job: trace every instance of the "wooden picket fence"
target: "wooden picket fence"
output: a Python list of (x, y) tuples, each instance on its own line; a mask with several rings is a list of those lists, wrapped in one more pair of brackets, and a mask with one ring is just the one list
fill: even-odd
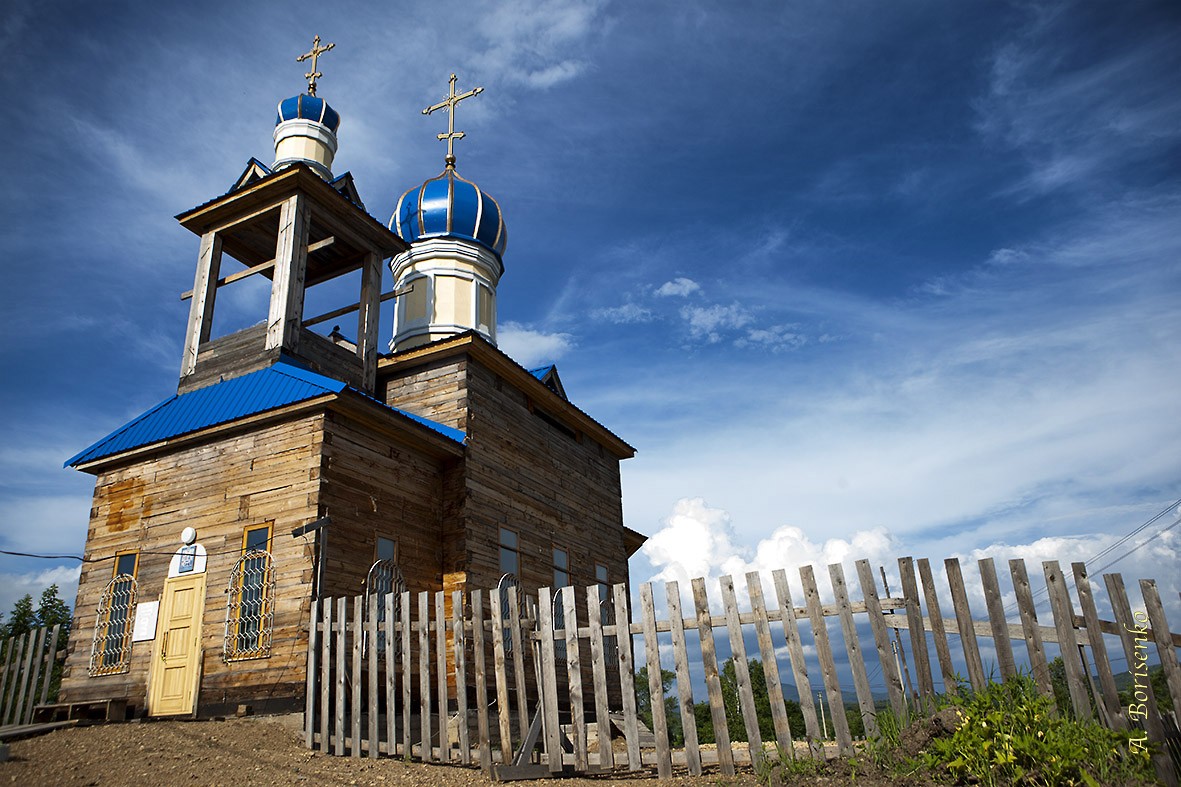
[(56, 698), (49, 695), (55, 665), (64, 661), (64, 650), (58, 651), (61, 626), (56, 625), (51, 628), (34, 629), (21, 636), (0, 640), (0, 662), (3, 666), (0, 675), (0, 727), (31, 724), (35, 706)]
[[(1162, 719), (1149, 690), (1143, 720), (1121, 707), (1104, 634), (1116, 636), (1129, 665), (1143, 664), (1151, 642), (1159, 656), (1175, 708), (1181, 708), (1180, 635), (1170, 633), (1155, 580), (1140, 580), (1142, 607), (1134, 614), (1121, 575), (1104, 574), (1111, 616), (1101, 619), (1084, 564), (1072, 564), (1077, 608), (1057, 561), (1042, 563), (1052, 626), (1038, 622), (1035, 594), (1023, 560), (1008, 561), (1018, 620), (1008, 617), (993, 559), (978, 561), (987, 617), (974, 618), (959, 560), (944, 561), (952, 615), (943, 617), (944, 594), (926, 559), (899, 558), (900, 597), (880, 589), (868, 560), (855, 563), (861, 599), (853, 600), (841, 563), (828, 566), (832, 603), (824, 603), (812, 565), (799, 568), (803, 606), (794, 602), (785, 570), (764, 575), (748, 573), (742, 600), (731, 577), (691, 580), (691, 608), (682, 609), (681, 589), (675, 581), (664, 584), (665, 615), (658, 617), (653, 585), (639, 587), (639, 609), (632, 611), (626, 584), (615, 585), (604, 602), (600, 586), (560, 589), (556, 601), (566, 626), (554, 629), (555, 597), (548, 587), (532, 595), (483, 591), (327, 599), (313, 606), (309, 640), (305, 739), (309, 747), (338, 755), (415, 757), (424, 761), (476, 765), (499, 779), (654, 768), (662, 779), (681, 769), (695, 776), (710, 766), (729, 776), (738, 766), (759, 764), (773, 743), (781, 756), (826, 756), (813, 685), (817, 672), (834, 738), (827, 755), (854, 753), (841, 677), (847, 673), (868, 738), (877, 735), (879, 709), (868, 675), (881, 673), (890, 710), (900, 719), (932, 708), (937, 692), (955, 692), (961, 681), (956, 664), (963, 664), (973, 690), (1028, 669), (1040, 691), (1052, 697), (1047, 644), (1054, 645), (1064, 661), (1073, 713), (1115, 728), (1142, 727), (1150, 740), (1165, 743), (1172, 719)], [(651, 698), (662, 698), (661, 669), (672, 667), (684, 746), (672, 747), (664, 701), (651, 701), (651, 730), (642, 725), (637, 710), (634, 673), (646, 665)], [(724, 649), (733, 658), (739, 705), (747, 743), (732, 744), (719, 670), (718, 629), (725, 629)], [(775, 740), (763, 741), (747, 658), (762, 660)], [(701, 744), (694, 712), (694, 679), (703, 675), (716, 744)], [(782, 692), (788, 679), (794, 684), (806, 729), (791, 730)], [(1155, 757), (1159, 775), (1167, 781), (1176, 779), (1166, 749)], [(995, 672), (986, 670), (979, 639), (992, 640)], [(837, 618), (846, 657), (840, 660), (828, 618)], [(1025, 642), (1029, 668), (1019, 668), (1012, 640)], [(960, 657), (953, 660), (950, 634), (957, 635)], [(774, 632), (781, 627), (783, 647), (776, 647)]]

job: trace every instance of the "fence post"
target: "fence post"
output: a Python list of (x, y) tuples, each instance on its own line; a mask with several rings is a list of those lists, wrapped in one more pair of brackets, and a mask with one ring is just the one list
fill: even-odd
[(663, 779), (671, 778), (671, 756), (669, 746), (666, 712), (663, 699), (663, 685), (655, 614), (651, 583), (643, 583), (640, 589), (641, 618), (642, 622), (652, 722), (652, 731), (655, 737), (658, 778)]
[(677, 686), (677, 703), (685, 740), (686, 765), (691, 775), (698, 776), (702, 773), (699, 741), (693, 704), (693, 697), (684, 630), (684, 624), (679, 587), (677, 581), (668, 581), (666, 585), (666, 589)]
[(1140, 586), (1149, 622), (1153, 632), (1160, 660), (1175, 710), (1181, 710), (1181, 672), (1164, 611), (1155, 580), (1141, 578)]
[(565, 631), (568, 688), (571, 707), (571, 722), (574, 734), (575, 760), (576, 769), (584, 771), (588, 768), (587, 739), (581, 677), (581, 664), (579, 648), (577, 609), (574, 587), (568, 586), (561, 589), (563, 609), (563, 623)]
[(1127, 730), (1127, 721), (1123, 716), (1112, 669), (1106, 648), (1085, 564), (1081, 562), (1076, 562), (1071, 565), (1086, 626), (1087, 633), (1099, 678), (1103, 708), (1109, 725), (1114, 729)]
[(842, 563), (829, 564), (830, 579), (837, 605), (840, 622), (852, 673), (860, 711), (867, 737), (877, 737), (876, 710), (870, 689), (862, 651), (847, 591)]
[(437, 694), (438, 710), (439, 758), (444, 763), (451, 761), (451, 751), (448, 726), (449, 703), (447, 677), (446, 619), (445, 612), (445, 593), (441, 590), (435, 592), (436, 661)]
[(979, 569), (992, 631), (997, 659), (1003, 681), (1016, 677), (1017, 673), (1007, 624), (1001, 599), (1001, 593), (993, 559), (985, 558), (978, 561)]
[(1041, 694), (1052, 699), (1054, 695), (1034, 602), (1024, 560), (1020, 559), (1010, 559), (1009, 565), (1031, 664), (1034, 680)]
[(308, 648), (306, 670), (305, 693), (305, 713), (304, 724), (305, 746), (310, 749), (314, 748), (316, 698), (317, 650), (317, 637), (319, 604), (313, 599), (309, 599), (310, 609), (310, 617), (308, 629)]
[(479, 753), (480, 767), (485, 774), (491, 774), (492, 769), (487, 697), (486, 667), (483, 612), (483, 590), (473, 590), (471, 596), (473, 657), (476, 687), (477, 719), (477, 729), (479, 740)]
[(694, 578), (691, 582), (697, 616), (697, 624), (701, 646), (704, 671), (719, 763), (723, 775), (731, 776), (735, 773), (733, 757), (723, 697), (717, 665), (712, 622), (704, 579)]
[(332, 598), (327, 598), (322, 601), (323, 635), (320, 644), (320, 708), (319, 727), (321, 739), (319, 750), (327, 754), (330, 750), (331, 737), (330, 728), (330, 719), (332, 715), (331, 694), (332, 682), (331, 667), (332, 661), (331, 657), (333, 636), (332, 631)]
[(419, 668), (420, 708), (420, 739), (421, 761), (430, 763), (433, 759), (431, 719), (430, 652), (430, 629), (429, 592), (421, 591), (418, 596)]
[(756, 635), (763, 666), (765, 684), (767, 688), (776, 740), (781, 756), (795, 759), (794, 748), (782, 688), (778, 665), (771, 637), (770, 626), (763, 595), (761, 575), (757, 572), (748, 572), (746, 576), (747, 588), (755, 623)]
[(806, 565), (799, 568), (808, 612), (827, 696), (829, 709), (831, 713), (835, 737), (838, 745), (838, 750), (843, 757), (853, 754), (852, 742), (830, 642), (812, 566)]
[(957, 689), (956, 676), (950, 653), (944, 621), (930, 564), (928, 559), (922, 558), (917, 561), (918, 569), (929, 616), (945, 693), (954, 694)]
[(856, 561), (856, 567), (866, 606), (884, 678), (891, 707), (897, 719), (902, 723), (905, 719), (905, 707), (901, 679), (890, 649), (890, 641), (870, 565), (867, 559)]
[(983, 691), (986, 681), (970, 608), (965, 589), (960, 563), (956, 558), (945, 559), (945, 566), (957, 622), (957, 627), (965, 657), (969, 680), (974, 691)]
[(808, 676), (796, 615), (785, 570), (777, 569), (772, 572), (783, 627), (802, 713), (804, 718), (806, 735), (810, 754), (815, 758), (824, 758), (823, 746), (817, 742), (821, 739), (821, 731)]
[(1076, 719), (1082, 720), (1091, 717), (1090, 703), (1084, 683), (1086, 677), (1079, 653), (1073, 612), (1061, 570), (1057, 561), (1044, 561), (1043, 567), (1058, 639), (1059, 649), (1065, 665), (1069, 691)]
[(627, 585), (618, 582), (612, 589), (615, 612), (615, 626), (624, 719), (624, 732), (627, 746), (629, 770), (638, 770), (643, 767), (639, 745), (632, 651), (631, 621), (628, 608)]
[(454, 655), (457, 714), (459, 719), (458, 734), (458, 743), (460, 751), (460, 760), (463, 765), (470, 765), (471, 759), (468, 718), (466, 664), (466, 643), (463, 604), (464, 597), (462, 591), (456, 589), (452, 594), (452, 651)]
[(397, 621), (395, 614), (395, 593), (391, 592), (386, 594), (383, 600), (384, 606), (384, 652), (385, 674), (386, 722), (387, 754), (391, 757), (396, 756), (396, 720), (397, 716), (396, 689), (397, 667), (396, 651)]
[(905, 557), (898, 560), (900, 575), (906, 607), (908, 627), (920, 694), (927, 710), (932, 710), (934, 702), (934, 686), (926, 640), (920, 599), (917, 586), (913, 558)]
[[(555, 634), (553, 627), (551, 589), (542, 587), (538, 592), (538, 605), (539, 633), (541, 640), (541, 658), (543, 698), (542, 702), (546, 758), (550, 773), (562, 772), (563, 768), (563, 754), (559, 724), (554, 640)], [(493, 626), (500, 626), (500, 621), (494, 621)]]
[(495, 682), (501, 761), (505, 766), (511, 762), (513, 753), (511, 720), (504, 641), (504, 611), (502, 607), (500, 591), (491, 591), (490, 596), (492, 629), (494, 678)]

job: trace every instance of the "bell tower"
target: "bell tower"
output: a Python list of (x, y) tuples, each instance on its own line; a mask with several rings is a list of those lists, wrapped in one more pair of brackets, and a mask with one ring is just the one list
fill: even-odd
[[(380, 302), (393, 296), (381, 294), (382, 261), (407, 249), (407, 244), (365, 211), (348, 174), (333, 178), (331, 169), (340, 117), (323, 99), (316, 97), (316, 59), (335, 45), (321, 47), (318, 35), (310, 53), (296, 60), (311, 58), (308, 92), (280, 102), (275, 134), (275, 162), (272, 169), (253, 159), (229, 193), (176, 216), (181, 225), (201, 238), (193, 289), (181, 299), (191, 299), (178, 389), (180, 393), (266, 367), (284, 355), (300, 360), (310, 368), (370, 393), (375, 389)], [(212, 340), (213, 317), (219, 288), (256, 274), (271, 280), (268, 310), (263, 323)], [(304, 299), (307, 288), (360, 270), (358, 301), (317, 316), (304, 316)], [(356, 342), (325, 338), (308, 327), (357, 312)], [(226, 274), (227, 257), (243, 267)]]

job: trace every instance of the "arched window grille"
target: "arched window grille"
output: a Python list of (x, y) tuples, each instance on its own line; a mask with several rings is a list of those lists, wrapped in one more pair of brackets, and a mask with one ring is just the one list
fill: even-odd
[[(600, 591), (600, 621), (603, 626), (614, 625), (616, 621), (616, 615), (614, 603), (611, 596)], [(618, 663), (619, 652), (618, 647), (618, 636), (604, 636), (603, 640), (604, 656), (607, 664)], [(600, 585), (604, 590), (607, 586)]]
[(90, 676), (112, 675), (128, 672), (132, 645), (132, 625), (138, 584), (132, 575), (122, 574), (110, 580), (101, 595), (96, 622), (89, 669)]
[(500, 579), (497, 586), (497, 591), (499, 595), (502, 625), (503, 625), (502, 636), (505, 655), (511, 655), (513, 651), (513, 645), (509, 623), (512, 619), (509, 598), (509, 587), (517, 587), (518, 612), (522, 610), (524, 603), (520, 590), (520, 581), (514, 573), (505, 573)]
[(275, 598), (275, 581), (272, 555), (264, 550), (252, 550), (243, 555), (238, 561), (230, 574), (223, 653), (225, 661), (270, 658)]
[[(376, 560), (368, 571), (365, 583), (366, 611), (368, 608), (368, 599), (375, 595), (377, 599), (377, 619), (379, 626), (377, 647), (380, 652), (384, 651), (386, 640), (386, 629), (382, 627), (386, 620), (385, 596), (393, 593), (393, 612), (394, 618), (390, 623), (391, 627), (401, 619), (402, 595), (407, 589), (402, 571), (394, 559)], [(395, 660), (401, 660), (401, 637), (394, 637)]]

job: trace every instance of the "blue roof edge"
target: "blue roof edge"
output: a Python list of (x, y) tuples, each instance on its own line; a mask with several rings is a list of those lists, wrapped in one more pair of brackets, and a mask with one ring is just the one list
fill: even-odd
[(339, 380), (322, 375), (309, 369), (297, 360), (282, 354), (275, 363), (247, 375), (181, 394), (176, 394), (160, 402), (88, 446), (64, 462), (63, 467), (75, 467), (85, 462), (94, 461), (165, 440), (197, 432), (209, 427), (232, 422), (248, 416), (315, 398), (308, 396), (245, 413), (225, 421), (204, 424), (194, 429), (179, 432), (156, 440), (125, 448), (109, 453), (86, 458), (90, 454), (147, 419), (162, 409), (182, 398), (237, 380), (241, 380), (251, 375), (269, 372), (286, 376), (321, 389), (323, 393), (340, 393), (349, 391), (461, 445), (465, 445), (467, 437), (465, 432), (389, 405)]

